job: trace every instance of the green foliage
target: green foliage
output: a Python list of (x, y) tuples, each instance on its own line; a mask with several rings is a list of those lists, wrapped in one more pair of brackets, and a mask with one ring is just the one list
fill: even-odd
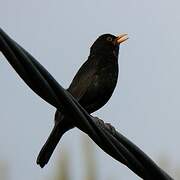
[(6, 162), (1, 160), (0, 163), (0, 180), (8, 180), (9, 178), (9, 170), (8, 166)]
[(69, 162), (69, 158), (68, 153), (67, 151), (63, 151), (61, 154), (60, 160), (58, 161), (57, 168), (54, 180), (70, 180), (70, 173)]

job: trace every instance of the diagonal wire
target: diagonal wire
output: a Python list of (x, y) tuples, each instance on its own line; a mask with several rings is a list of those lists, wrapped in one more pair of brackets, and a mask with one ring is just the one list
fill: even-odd
[(107, 128), (106, 124), (100, 123), (103, 122), (90, 116), (84, 109), (65, 89), (61, 87), (58, 83), (42, 65), (37, 61), (24, 49), (13, 40), (0, 28), (0, 49), (3, 53), (9, 62), (16, 71), (29, 87), (37, 94), (46, 101), (58, 109), (62, 108), (63, 111), (66, 115), (74, 118), (73, 124), (84, 132), (88, 134), (91, 139), (108, 154), (113, 157), (120, 162), (124, 164), (139, 176), (147, 180), (153, 179), (168, 180), (173, 179), (162, 170), (144, 153), (136, 146), (126, 138), (122, 135), (116, 131), (112, 131)]

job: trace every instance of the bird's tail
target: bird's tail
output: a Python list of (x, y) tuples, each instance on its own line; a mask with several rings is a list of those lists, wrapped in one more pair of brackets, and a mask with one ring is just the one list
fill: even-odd
[(65, 121), (68, 119), (64, 119), (61, 121), (55, 122), (54, 128), (53, 129), (46, 142), (42, 148), (37, 158), (37, 164), (39, 164), (42, 169), (48, 162), (52, 154), (61, 138), (65, 132), (72, 128), (72, 127), (69, 126), (68, 122)]

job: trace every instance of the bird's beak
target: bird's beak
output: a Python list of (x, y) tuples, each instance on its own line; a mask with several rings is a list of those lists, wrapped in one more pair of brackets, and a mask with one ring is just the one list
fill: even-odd
[(119, 44), (118, 45), (127, 40), (128, 39), (127, 34), (120, 34), (122, 35), (118, 35), (115, 40), (114, 43), (115, 45)]

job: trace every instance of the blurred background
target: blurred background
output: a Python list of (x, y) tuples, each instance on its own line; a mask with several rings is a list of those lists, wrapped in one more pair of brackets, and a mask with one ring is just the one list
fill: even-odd
[[(33, 0), (29, 1), (25, 0), (0, 0), (0, 25), (9, 35), (26, 49), (42, 64), (47, 68), (63, 87), (67, 87), (81, 64), (87, 59), (90, 46), (97, 37), (104, 33), (111, 33), (117, 35), (121, 33), (128, 33), (130, 39), (125, 43), (121, 45), (119, 61), (120, 67), (120, 75), (116, 89), (110, 101), (100, 110), (94, 114), (115, 126), (119, 131), (136, 144), (156, 162), (159, 166), (163, 168), (174, 178), (180, 177), (180, 143), (179, 139), (180, 115), (180, 85), (179, 81), (180, 73), (180, 13), (179, 8), (180, 4), (179, 0), (165, 1), (145, 0), (133, 1), (113, 0), (109, 1), (97, 0), (80, 0), (76, 1), (62, 0)], [(6, 60), (2, 54), (0, 54), (0, 145), (0, 180), (16, 180), (21, 179), (34, 180), (108, 180), (112, 179), (135, 180), (139, 178), (127, 168), (107, 155), (84, 134), (75, 128), (66, 134), (61, 141), (47, 166), (43, 170), (36, 165), (36, 158), (40, 149), (47, 138), (52, 128), (55, 109), (49, 105), (32, 92), (18, 76)]]

